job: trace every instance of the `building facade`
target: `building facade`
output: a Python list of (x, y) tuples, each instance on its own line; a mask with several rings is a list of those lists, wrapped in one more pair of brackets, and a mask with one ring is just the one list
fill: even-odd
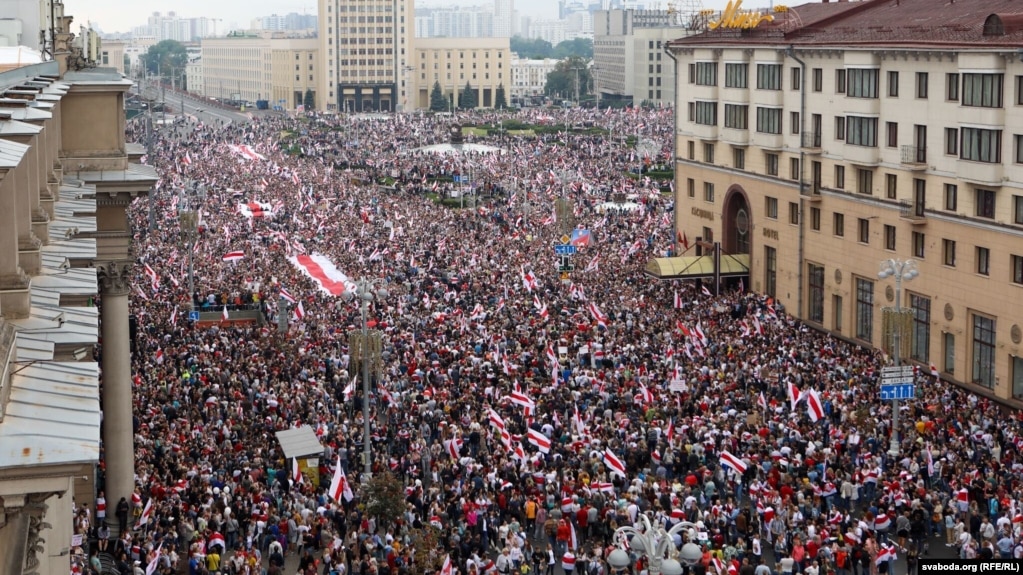
[(367, 2), (350, 0), (318, 0), (319, 49), (326, 73), (319, 82), (319, 93), (325, 95), (324, 101), (327, 110), (372, 111), (401, 111), (407, 106), (411, 92), (410, 77), (415, 24), (412, 0), (371, 0)]
[(196, 18), (182, 18), (174, 12), (165, 13), (155, 12), (149, 16), (145, 25), (133, 27), (132, 32), (132, 37), (154, 37), (157, 41), (168, 40), (174, 40), (180, 42), (191, 42), (216, 36), (217, 32), (216, 27), (219, 20), (202, 17)]
[(315, 38), (291, 38), (268, 32), (257, 34), (236, 34), (221, 38), (205, 38), (202, 43), (201, 69), (203, 94), (210, 97), (253, 102), (270, 99), (272, 104), (292, 110), (302, 103), (306, 90), (312, 90), (314, 102), (322, 109), (322, 103), (317, 96), (322, 70), (319, 64), (320, 42)]
[(112, 67), (122, 74), (126, 74), (125, 63), (125, 59), (127, 43), (123, 41), (105, 40), (101, 41), (100, 56), (97, 60), (98, 65), (105, 67)]
[(513, 55), (510, 66), (511, 70), (510, 97), (519, 98), (543, 95), (549, 73), (553, 72), (558, 64), (558, 60), (552, 58), (538, 59), (522, 59)]
[[(104, 484), (109, 499), (130, 498), (135, 486), (128, 314), (128, 296), (132, 268), (131, 237), (126, 211), (133, 199), (144, 197), (157, 179), (154, 169), (136, 163), (144, 149), (125, 142), (124, 97), (132, 84), (113, 68), (74, 69), (83, 62), (83, 52), (71, 50), (66, 17), (55, 33), (55, 60), (12, 68), (0, 73), (0, 317), (0, 573), (68, 574), (75, 559), (74, 506), (93, 501), (103, 438)], [(102, 333), (102, 392), (95, 349)]]
[(595, 90), (601, 100), (638, 103), (645, 101), (660, 105), (672, 105), (675, 97), (674, 66), (664, 49), (670, 41), (692, 32), (678, 24), (676, 14), (666, 10), (615, 9), (595, 11), (593, 15), (593, 44), (594, 48), (593, 67)]
[[(723, 253), (749, 256), (749, 286), (782, 302), (788, 311), (815, 326), (869, 346), (883, 347), (882, 307), (910, 308), (913, 318), (904, 352), (913, 361), (971, 389), (1010, 401), (1023, 399), (1023, 306), (1014, 305), (1023, 295), (1023, 64), (1019, 56), (1023, 41), (1017, 6), (1009, 0), (963, 0), (944, 5), (928, 0), (902, 0), (898, 2), (822, 3), (730, 19), (715, 30), (672, 42), (669, 49), (677, 59), (676, 156), (677, 227), (687, 237), (720, 243)], [(915, 259), (920, 273), (912, 282), (879, 277), (880, 261)]]
[(509, 38), (433, 38), (416, 40), (414, 78), (417, 92), (412, 108), (425, 109), (430, 108), (430, 93), (437, 82), (445, 96), (457, 106), (458, 94), (464, 90), (467, 84), (477, 93), (477, 102), (479, 107), (487, 108), (495, 106), (497, 89), (503, 86), (509, 101), (511, 51)]

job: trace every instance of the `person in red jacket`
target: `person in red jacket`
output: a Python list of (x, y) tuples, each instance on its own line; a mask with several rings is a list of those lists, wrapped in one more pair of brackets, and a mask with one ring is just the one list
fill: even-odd
[(557, 543), (558, 547), (556, 550), (556, 556), (562, 556), (566, 552), (571, 535), (571, 531), (568, 522), (565, 518), (559, 520), (557, 531)]

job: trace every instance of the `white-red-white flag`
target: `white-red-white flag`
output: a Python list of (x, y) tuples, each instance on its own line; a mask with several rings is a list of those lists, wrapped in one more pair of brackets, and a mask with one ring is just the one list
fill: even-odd
[(548, 438), (540, 431), (530, 428), (528, 431), (527, 436), (528, 442), (537, 447), (542, 453), (546, 454), (550, 452), (551, 440)]
[(822, 402), (817, 391), (811, 388), (809, 389), (806, 397), (806, 401), (808, 410), (808, 415), (813, 422), (816, 422), (823, 418), (825, 414)]
[(340, 457), (338, 456), (335, 470), (328, 493), (335, 501), (341, 502), (342, 498), (349, 503), (354, 497), (353, 493), (341, 465)]
[(720, 455), (720, 463), (721, 465), (732, 469), (741, 475), (747, 470), (748, 466), (743, 460), (726, 451), (722, 451)]
[(624, 478), (627, 477), (625, 464), (608, 448), (605, 448), (603, 456), (603, 461), (611, 473), (617, 474)]
[(136, 524), (136, 529), (140, 528), (148, 524), (152, 518), (153, 508), (153, 500), (151, 497), (147, 502)]
[(301, 472), (297, 458), (293, 458), (292, 471), (292, 480), (293, 484), (300, 484), (304, 483), (304, 478)]
[(244, 258), (245, 256), (244, 252), (239, 250), (240, 251), (232, 251), (225, 253), (222, 257), (222, 261), (227, 262), (236, 262)]

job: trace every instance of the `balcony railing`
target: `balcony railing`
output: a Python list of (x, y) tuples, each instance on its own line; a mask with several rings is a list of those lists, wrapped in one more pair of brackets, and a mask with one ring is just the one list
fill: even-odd
[(906, 145), (901, 147), (901, 162), (904, 164), (926, 164), (927, 160), (926, 153), (926, 147)]
[(903, 200), (899, 202), (900, 208), (900, 217), (916, 221), (920, 221), (926, 219), (925, 206), (923, 203), (917, 203), (907, 200)]
[(802, 147), (807, 148), (821, 148), (821, 133), (819, 132), (808, 131), (802, 133)]

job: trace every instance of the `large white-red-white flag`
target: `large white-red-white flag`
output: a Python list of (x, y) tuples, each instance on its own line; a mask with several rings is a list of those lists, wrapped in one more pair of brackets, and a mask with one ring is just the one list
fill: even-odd
[(445, 559), (440, 572), (440, 575), (454, 575), (452, 561), (449, 554)]
[(292, 482), (295, 484), (300, 484), (304, 483), (304, 479), (302, 474), (300, 468), (297, 458), (292, 458)]
[(237, 262), (245, 257), (244, 251), (231, 251), (226, 253), (222, 257), (222, 261), (227, 262)]
[(320, 289), (330, 295), (339, 296), (346, 291), (355, 290), (355, 284), (347, 275), (340, 271), (330, 259), (319, 253), (312, 254), (298, 254), (288, 258), (291, 263), (308, 277), (315, 281)]
[(162, 552), (162, 541), (158, 546), (151, 561), (147, 565), (145, 572), (146, 575), (154, 575), (158, 567), (159, 562)]

